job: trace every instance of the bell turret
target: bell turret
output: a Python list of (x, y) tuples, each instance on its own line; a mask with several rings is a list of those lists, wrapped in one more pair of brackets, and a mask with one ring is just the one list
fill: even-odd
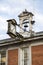
[(20, 13), (18, 17), (19, 17), (20, 27), (24, 29), (20, 29), (20, 34), (21, 34), (27, 37), (27, 36), (32, 34), (33, 32), (32, 33), (33, 29), (32, 31), (33, 27), (33, 23), (34, 25), (35, 21), (33, 21), (33, 18), (34, 14), (30, 12), (28, 12), (25, 8), (25, 11), (21, 12), (23, 13)]

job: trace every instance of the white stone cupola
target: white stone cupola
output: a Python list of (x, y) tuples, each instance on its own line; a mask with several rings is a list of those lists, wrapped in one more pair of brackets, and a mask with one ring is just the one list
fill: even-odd
[(24, 37), (28, 37), (32, 34), (30, 33), (34, 33), (32, 31), (32, 27), (35, 21), (33, 21), (33, 15), (34, 17), (33, 13), (29, 12), (25, 9), (25, 11), (24, 11), (18, 15), (20, 24), (21, 29), (20, 27), (20, 34), (24, 36)]

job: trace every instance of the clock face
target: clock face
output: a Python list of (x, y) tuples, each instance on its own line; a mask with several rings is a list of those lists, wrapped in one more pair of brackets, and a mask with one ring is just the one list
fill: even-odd
[(12, 24), (10, 24), (10, 32), (14, 34), (15, 34), (15, 26)]

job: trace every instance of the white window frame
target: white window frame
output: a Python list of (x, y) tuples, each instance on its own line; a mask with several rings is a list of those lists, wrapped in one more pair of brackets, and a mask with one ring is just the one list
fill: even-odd
[[(28, 65), (29, 59), (29, 51), (28, 53), (29, 49), (28, 47), (24, 47), (22, 50), (22, 65), (24, 65), (26, 63), (24, 62), (25, 60), (24, 56), (26, 55), (24, 55), (25, 51), (23, 50), (27, 49), (27, 53), (28, 57), (26, 58), (27, 64)], [(28, 60), (27, 61), (27, 59), (28, 59)]]
[[(0, 64), (1, 62), (1, 58), (2, 60), (1, 56), (1, 52), (0, 55)], [(6, 65), (7, 59), (6, 60), (5, 65)], [(2, 53), (4, 51), (3, 49)], [(5, 51), (6, 51), (6, 50), (5, 49)]]
[[(18, 59), (18, 63), (19, 61), (18, 65), (22, 65), (22, 50), (23, 46), (22, 49), (20, 46), (19, 50)], [(28, 55), (29, 60), (28, 61), (28, 65), (32, 65), (31, 56), (31, 44), (30, 46), (26, 48), (30, 49), (28, 50), (29, 52), (28, 51), (29, 57)]]

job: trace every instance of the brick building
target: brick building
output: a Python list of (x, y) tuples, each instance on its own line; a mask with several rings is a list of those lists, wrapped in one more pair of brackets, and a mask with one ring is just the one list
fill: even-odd
[[(43, 65), (43, 31), (41, 32), (35, 32), (32, 30), (32, 26), (34, 23), (33, 19), (32, 21), (33, 14), (32, 13), (25, 10), (25, 11), (22, 12), (19, 16), (20, 24), (17, 24), (15, 19), (13, 19), (7, 20), (8, 24), (8, 30), (7, 35), (8, 33), (11, 37), (11, 38), (3, 40), (0, 40), (0, 65)], [(16, 26), (19, 26), (20, 27), (20, 31), (19, 34), (16, 30)], [(27, 30), (28, 25), (27, 27), (28, 24), (29, 22), (29, 27)], [(30, 19), (30, 17), (31, 17), (31, 18)], [(23, 28), (23, 26), (24, 26), (24, 27)], [(28, 30), (29, 30), (29, 31), (28, 32)]]

